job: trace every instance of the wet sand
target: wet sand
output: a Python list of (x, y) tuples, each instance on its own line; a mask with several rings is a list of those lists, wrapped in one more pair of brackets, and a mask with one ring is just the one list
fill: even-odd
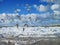
[(17, 40), (17, 38), (13, 39), (0, 39), (0, 45), (60, 45), (60, 38), (54, 37), (56, 38), (49, 37), (48, 38), (40, 37), (42, 38), (38, 37), (39, 38), (35, 37), (35, 38), (30, 37), (26, 37), (24, 38), (23, 36), (22, 38), (18, 38)]

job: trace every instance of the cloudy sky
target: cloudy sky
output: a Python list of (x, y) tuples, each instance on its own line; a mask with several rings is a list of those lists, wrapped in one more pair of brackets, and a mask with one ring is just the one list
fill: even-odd
[[(44, 24), (48, 24), (46, 25), (51, 24), (55, 24), (53, 23), (58, 24), (60, 23), (60, 12), (59, 14), (60, 10), (60, 0), (0, 0), (0, 12), (1, 16), (3, 13), (8, 14), (19, 13), (19, 15), (23, 15), (21, 14), (25, 15), (29, 15), (29, 16), (33, 14), (34, 15), (38, 15), (36, 16), (40, 15), (39, 21), (40, 19), (41, 21), (42, 22), (38, 22), (44, 25)], [(53, 16), (54, 14), (58, 16), (54, 17)], [(38, 23), (35, 24), (40, 25)], [(33, 17), (32, 16), (32, 18), (33, 18)]]

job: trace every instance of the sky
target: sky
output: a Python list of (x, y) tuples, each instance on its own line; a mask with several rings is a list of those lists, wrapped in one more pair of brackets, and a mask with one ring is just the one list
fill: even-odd
[[(25, 23), (29, 25), (41, 26), (40, 25), (60, 24), (60, 0), (0, 0), (0, 25), (13, 25), (13, 23), (16, 24), (17, 22), (18, 24), (25, 24)], [(15, 14), (16, 15), (17, 12), (19, 15), (21, 15), (21, 17), (22, 19), (20, 23), (18, 19), (16, 19), (17, 17), (16, 16), (15, 17), (11, 16), (11, 18), (9, 17), (10, 19), (8, 19), (8, 16), (5, 17), (4, 15), (10, 14), (12, 15)], [(6, 22), (5, 23), (4, 22), (2, 23), (1, 19), (4, 18), (5, 19), (7, 17), (6, 21), (7, 21), (7, 23)], [(29, 22), (28, 17), (30, 16), (32, 18), (33, 21), (31, 21)], [(14, 21), (9, 22), (10, 19), (13, 17), (15, 21), (15, 22)], [(36, 16), (38, 21), (34, 21), (36, 18)], [(1, 15), (3, 15), (1, 16)], [(27, 19), (26, 18), (27, 18)], [(15, 20), (16, 19), (16, 20)], [(7, 21), (8, 20), (8, 21)], [(17, 21), (16, 21), (17, 20)]]
[[(41, 5), (45, 6), (49, 5), (53, 5), (54, 3), (53, 2), (49, 2), (41, 0), (0, 0), (0, 13), (15, 13), (15, 10), (19, 9), (18, 10), (20, 11), (19, 14), (23, 14), (32, 13), (43, 13), (39, 11), (35, 8), (34, 9), (34, 5), (40, 6)], [(48, 11), (51, 12), (51, 11), (52, 10)], [(29, 10), (29, 11), (28, 12), (28, 10)]]

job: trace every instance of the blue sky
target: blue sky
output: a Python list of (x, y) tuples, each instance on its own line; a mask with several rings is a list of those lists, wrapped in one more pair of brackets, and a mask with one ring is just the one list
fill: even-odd
[[(33, 7), (34, 4), (39, 5), (37, 6), (42, 5), (40, 4), (47, 6), (45, 5), (51, 4), (49, 5), (55, 4), (53, 2), (49, 2), (38, 0), (0, 0), (0, 13), (15, 13), (13, 12), (17, 9), (20, 9), (22, 11), (18, 13), (22, 14), (33, 13), (42, 13), (40, 12)], [(26, 8), (24, 8), (28, 6), (26, 5), (27, 3), (29, 7), (30, 5), (30, 12), (28, 12)], [(50, 11), (51, 11), (51, 10), (50, 9)]]

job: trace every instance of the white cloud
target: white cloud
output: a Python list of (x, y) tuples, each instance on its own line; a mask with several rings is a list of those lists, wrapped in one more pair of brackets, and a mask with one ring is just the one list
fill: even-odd
[(48, 7), (47, 9), (47, 6), (41, 5), (38, 7), (38, 10), (43, 12), (44, 10), (44, 12), (47, 11)]
[(40, 1), (47, 2), (54, 2), (56, 0), (42, 0)]
[(42, 12), (46, 12), (48, 10), (48, 6), (40, 5), (39, 6), (35, 5), (34, 4), (34, 9), (35, 7), (38, 11)]
[(56, 19), (60, 19), (60, 11), (54, 11), (54, 18)]
[(60, 14), (60, 11), (54, 11), (55, 14)]
[(41, 0), (45, 2), (50, 2), (50, 0)]
[(28, 20), (35, 21), (37, 17), (37, 14), (33, 14), (35, 13), (31, 14), (27, 14), (26, 17)]
[(15, 11), (16, 13), (22, 11), (20, 9), (16, 9)]
[(60, 19), (60, 5), (59, 4), (55, 4), (51, 6), (52, 11), (53, 10), (55, 20), (56, 19)]
[(7, 14), (3, 13), (1, 14), (0, 15), (0, 19), (3, 19), (7, 16), (5, 15)]
[(50, 13), (43, 13), (45, 14), (41, 14), (40, 17), (45, 18), (46, 18), (50, 17)]
[(51, 9), (54, 10), (60, 9), (60, 5), (59, 4), (55, 4), (51, 6)]
[(36, 8), (37, 8), (37, 5), (36, 4), (32, 5)]

